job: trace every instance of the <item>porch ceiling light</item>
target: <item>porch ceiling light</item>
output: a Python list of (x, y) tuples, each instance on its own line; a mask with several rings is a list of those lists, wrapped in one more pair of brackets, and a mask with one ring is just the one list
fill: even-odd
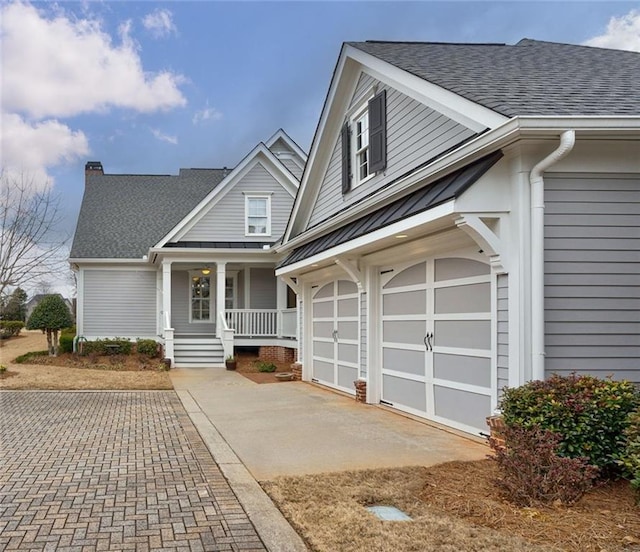
[(202, 269), (202, 274), (207, 275), (211, 273), (210, 268), (206, 267)]

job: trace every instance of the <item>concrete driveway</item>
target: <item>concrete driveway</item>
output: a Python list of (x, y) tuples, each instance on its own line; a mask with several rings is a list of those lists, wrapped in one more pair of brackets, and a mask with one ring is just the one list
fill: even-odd
[(173, 384), (185, 407), (201, 433), (211, 431), (212, 424), (218, 437), (226, 442), (255, 479), (266, 480), (282, 475), (297, 475), (355, 469), (417, 465), (430, 465), (452, 460), (471, 460), (483, 458), (488, 452), (486, 445), (402, 416), (378, 407), (356, 403), (354, 399), (305, 382), (257, 384), (234, 372), (218, 369), (175, 369), (170, 373)]

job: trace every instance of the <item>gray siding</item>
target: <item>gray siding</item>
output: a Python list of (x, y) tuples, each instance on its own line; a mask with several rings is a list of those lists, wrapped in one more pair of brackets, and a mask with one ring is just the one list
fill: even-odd
[[(281, 139), (279, 139), (268, 149), (278, 157), (281, 162), (298, 180), (302, 174), (302, 169), (300, 165), (304, 166), (304, 161)], [(293, 161), (290, 157), (292, 155), (300, 162), (299, 164)], [(283, 156), (280, 154), (286, 154)]]
[(497, 277), (497, 377), (497, 387), (499, 394), (503, 387), (508, 386), (509, 376), (509, 355), (508, 348), (509, 344), (508, 323), (508, 275), (504, 274)]
[(341, 190), (341, 138), (338, 137), (310, 219), (309, 226), (313, 226), (328, 218), (429, 159), (434, 157), (473, 135), (473, 131), (414, 100), (396, 90), (377, 81), (363, 73), (353, 98), (358, 101), (362, 92), (373, 84), (378, 84), (378, 90), (387, 89), (387, 168), (385, 172), (377, 175), (367, 182), (351, 190), (347, 195), (343, 196)]
[[(213, 322), (209, 323), (191, 323), (189, 317), (189, 304), (190, 300), (189, 283), (189, 273), (186, 271), (172, 271), (171, 292), (171, 321), (176, 335), (195, 334), (204, 334), (215, 335), (215, 325)], [(211, 305), (215, 306), (215, 277), (212, 270), (212, 291), (213, 295)]]
[(277, 282), (273, 268), (250, 268), (250, 309), (273, 309), (277, 308)]
[(88, 335), (111, 337), (135, 337), (156, 335), (156, 272), (147, 270), (123, 269), (119, 270), (84, 270), (83, 299), (84, 303), (83, 334)]
[(291, 173), (299, 180), (301, 178), (303, 170), (299, 165), (289, 158), (279, 159)]
[(604, 377), (610, 375), (617, 379), (627, 379), (640, 384), (640, 175), (558, 175), (547, 175), (545, 182), (545, 333), (546, 371), (567, 374), (573, 371)]
[(367, 293), (364, 292), (360, 294), (360, 350), (361, 348), (360, 357), (360, 377), (365, 378), (367, 377), (367, 334), (367, 329), (366, 325), (367, 317)]
[[(261, 164), (257, 164), (219, 201), (180, 239), (184, 241), (256, 241), (260, 242), (277, 240), (283, 233), (293, 204), (293, 198), (282, 186)], [(271, 192), (271, 236), (245, 237), (245, 196), (242, 192)]]

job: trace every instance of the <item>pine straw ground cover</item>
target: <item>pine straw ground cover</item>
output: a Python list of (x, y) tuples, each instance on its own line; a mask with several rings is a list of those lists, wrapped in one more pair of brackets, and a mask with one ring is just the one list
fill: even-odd
[[(562, 506), (531, 508), (518, 508), (502, 500), (492, 482), (498, 475), (496, 467), (489, 459), (473, 462), (452, 462), (430, 467), (412, 467), (281, 478), (261, 484), (292, 524), (315, 552), (342, 552), (373, 551), (388, 552), (419, 551), (423, 552), (494, 551), (532, 552), (537, 551), (598, 552), (640, 551), (640, 510), (634, 503), (634, 498), (627, 482), (622, 481), (594, 489), (572, 508)], [(362, 506), (375, 504), (396, 506), (413, 518), (413, 522), (391, 522), (378, 520)]]
[(0, 363), (8, 367), (7, 371), (0, 375), (0, 389), (25, 390), (163, 390), (173, 389), (168, 373), (157, 371), (161, 359), (146, 359), (135, 355), (95, 356), (79, 357), (69, 354), (63, 354), (57, 357), (41, 356), (32, 358), (28, 363), (20, 364), (14, 362), (15, 357), (26, 353), (46, 349), (46, 337), (39, 331), (23, 331), (20, 336), (0, 342)]

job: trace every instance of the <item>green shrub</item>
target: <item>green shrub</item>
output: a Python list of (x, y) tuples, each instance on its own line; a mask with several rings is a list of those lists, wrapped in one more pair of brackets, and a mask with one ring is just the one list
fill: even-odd
[(82, 354), (91, 354), (99, 356), (108, 355), (131, 355), (133, 348), (133, 343), (127, 339), (115, 337), (117, 338), (111, 338), (82, 342)]
[(59, 353), (69, 353), (73, 352), (73, 341), (76, 336), (72, 334), (62, 333), (59, 339)]
[(3, 373), (7, 372), (7, 367), (4, 365), (0, 365), (0, 374), (5, 374)]
[(640, 395), (631, 382), (616, 381), (572, 374), (566, 377), (555, 375), (544, 381), (533, 381), (517, 388), (505, 389), (500, 405), (507, 427), (518, 426), (525, 428), (538, 427), (549, 430), (562, 436), (557, 448), (559, 455), (572, 458), (587, 457), (590, 463), (601, 469), (604, 476), (612, 476), (620, 471), (615, 459), (621, 450), (623, 440), (621, 436), (628, 423), (627, 417), (640, 403)]
[(267, 373), (271, 373), (276, 371), (278, 367), (274, 364), (270, 362), (264, 361), (259, 361), (261, 360), (255, 362), (259, 372)]
[(144, 355), (150, 358), (154, 358), (158, 356), (159, 350), (158, 344), (155, 340), (151, 339), (138, 339), (136, 343), (136, 350), (138, 354)]
[(628, 424), (624, 432), (624, 446), (618, 458), (617, 464), (621, 467), (623, 476), (629, 480), (633, 489), (636, 491), (638, 501), (640, 504), (640, 408), (630, 414), (628, 418)]
[(491, 459), (497, 462), (502, 476), (495, 483), (505, 494), (507, 499), (519, 506), (531, 506), (538, 503), (550, 504), (559, 501), (565, 504), (573, 504), (592, 486), (598, 474), (598, 468), (589, 464), (587, 458), (570, 458), (559, 456), (557, 450), (561, 440), (560, 435), (538, 427), (525, 428), (517, 426), (510, 426), (505, 429), (504, 435), (507, 445), (502, 447), (496, 439), (490, 438), (490, 444), (495, 454)]
[(29, 352), (19, 356), (14, 359), (14, 362), (18, 364), (28, 363), (34, 358), (42, 356), (48, 356), (49, 352), (47, 349), (43, 351), (39, 351)]
[(20, 321), (12, 320), (0, 320), (0, 339), (3, 339), (18, 336), (20, 332), (25, 326), (24, 322)]

